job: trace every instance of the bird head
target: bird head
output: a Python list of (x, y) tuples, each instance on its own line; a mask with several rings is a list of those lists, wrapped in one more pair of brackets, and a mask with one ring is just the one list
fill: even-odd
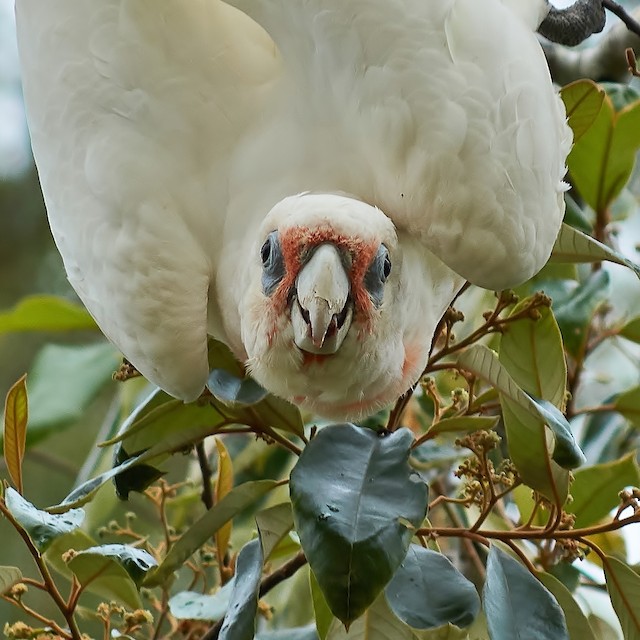
[(426, 357), (430, 334), (416, 348), (418, 328), (425, 320), (415, 305), (396, 305), (399, 297), (407, 294), (402, 278), (406, 267), (394, 224), (379, 209), (346, 195), (308, 193), (283, 199), (266, 216), (251, 257), (249, 285), (241, 303), (241, 335), (250, 372), (267, 389), (321, 415), (340, 419), (362, 417), (395, 400), (418, 378)]

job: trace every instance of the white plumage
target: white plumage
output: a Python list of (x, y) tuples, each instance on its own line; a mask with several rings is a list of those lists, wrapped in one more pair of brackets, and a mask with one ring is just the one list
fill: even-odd
[[(437, 321), (465, 279), (495, 290), (515, 285), (534, 275), (547, 261), (564, 212), (562, 179), (571, 136), (534, 32), (548, 8), (544, 0), (255, 0), (103, 0), (99, 3), (73, 0), (15, 0), (26, 103), (34, 151), (53, 232), (71, 282), (101, 328), (144, 375), (174, 395), (190, 401), (201, 393), (207, 377), (207, 333), (227, 343), (267, 389), (320, 413), (333, 417), (362, 416), (393, 400), (419, 378)], [(338, 275), (321, 285), (318, 274), (333, 262)], [(311, 319), (307, 302), (299, 304), (299, 282), (316, 315)], [(311, 259), (319, 245), (335, 246), (321, 257)]]

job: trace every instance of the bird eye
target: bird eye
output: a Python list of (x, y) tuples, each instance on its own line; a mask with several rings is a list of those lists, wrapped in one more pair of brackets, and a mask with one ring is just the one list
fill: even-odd
[(379, 308), (382, 304), (384, 296), (384, 285), (390, 275), (392, 266), (388, 250), (386, 246), (381, 244), (364, 278), (364, 284), (375, 306)]
[(382, 268), (382, 280), (385, 281), (387, 280), (391, 272), (391, 261), (388, 255), (389, 254), (387, 254), (384, 259), (383, 265)]
[(276, 290), (277, 286), (283, 278), (285, 271), (284, 260), (281, 249), (277, 231), (273, 231), (268, 236), (261, 248), (260, 253), (263, 268), (262, 279), (262, 286), (264, 294), (269, 296)]

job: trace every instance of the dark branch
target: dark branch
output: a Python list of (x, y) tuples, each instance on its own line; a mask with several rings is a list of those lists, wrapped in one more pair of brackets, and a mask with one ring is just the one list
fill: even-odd
[(568, 46), (576, 46), (595, 33), (601, 32), (605, 25), (606, 17), (604, 6), (605, 0), (576, 0), (573, 5), (565, 9), (557, 9), (552, 6), (547, 16), (540, 25), (538, 32), (543, 36), (551, 41)]

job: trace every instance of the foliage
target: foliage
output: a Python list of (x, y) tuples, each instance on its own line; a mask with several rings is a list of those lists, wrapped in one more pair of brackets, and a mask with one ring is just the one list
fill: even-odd
[[(636, 455), (640, 409), (640, 388), (616, 378), (609, 398), (589, 404), (582, 400), (594, 358), (606, 346), (640, 344), (640, 317), (619, 317), (604, 261), (615, 262), (638, 274), (638, 268), (614, 248), (613, 213), (627, 186), (638, 146), (640, 102), (617, 105), (595, 84), (584, 82), (565, 88), (564, 96), (577, 139), (568, 164), (573, 187), (566, 220), (547, 268), (517, 291), (498, 292), (489, 309), (479, 314), (472, 304), (479, 292), (467, 286), (441, 320), (424, 374), (416, 388), (364, 425), (321, 425), (255, 384), (222, 344), (211, 341), (209, 387), (199, 400), (187, 406), (158, 390), (149, 391), (131, 364), (123, 364), (101, 456), (94, 457), (90, 473), (60, 502), (42, 510), (29, 501), (24, 470), (25, 451), (78, 419), (109, 380), (115, 353), (105, 342), (66, 348), (47, 346), (26, 382), (22, 377), (6, 395), (3, 441), (7, 474), (0, 511), (33, 556), (39, 576), (31, 577), (25, 567), (0, 566), (0, 596), (21, 610), (25, 621), (4, 627), (6, 637), (81, 638), (83, 633), (106, 637), (294, 640), (474, 638), (601, 639), (604, 621), (584, 614), (578, 603), (586, 598), (584, 584), (606, 586), (625, 640), (640, 638), (640, 576), (627, 562), (619, 531), (640, 519), (640, 481)], [(93, 321), (80, 307), (49, 297), (31, 297), (0, 316), (0, 332), (93, 330)], [(94, 506), (109, 492), (112, 479), (121, 498), (143, 494), (123, 521), (110, 519), (111, 507)], [(47, 612), (30, 604), (31, 590), (48, 594), (57, 611)], [(164, 476), (178, 463), (180, 478)]]

